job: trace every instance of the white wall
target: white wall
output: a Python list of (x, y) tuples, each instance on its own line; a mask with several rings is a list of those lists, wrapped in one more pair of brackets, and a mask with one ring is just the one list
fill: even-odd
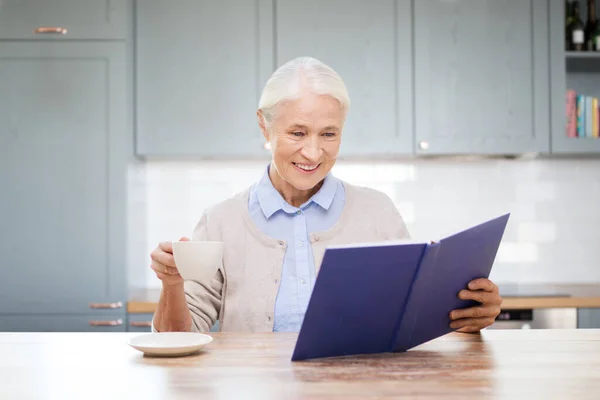
[[(490, 278), (500, 283), (515, 282), (529, 283), (546, 282), (600, 282), (600, 160), (587, 159), (569, 160), (510, 160), (457, 158), (453, 159), (392, 162), (338, 162), (334, 168), (334, 175), (349, 182), (382, 190), (394, 200), (405, 219), (413, 238), (434, 239), (506, 212), (513, 213)], [(247, 187), (260, 177), (266, 165), (262, 161), (240, 162), (188, 162), (150, 161), (145, 167), (132, 170), (130, 178), (130, 211), (129, 268), (130, 286), (159, 287), (159, 282), (149, 268), (149, 253), (161, 240), (176, 240), (190, 234), (203, 209)]]

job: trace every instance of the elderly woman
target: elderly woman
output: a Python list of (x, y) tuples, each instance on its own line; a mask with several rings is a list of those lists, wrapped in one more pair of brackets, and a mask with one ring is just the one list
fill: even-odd
[[(222, 331), (299, 331), (326, 245), (393, 240), (409, 237), (404, 221), (391, 200), (385, 194), (369, 188), (355, 186), (338, 179), (331, 174), (340, 147), (349, 101), (345, 84), (335, 71), (314, 58), (298, 58), (287, 63), (275, 71), (264, 88), (257, 113), (258, 124), (272, 152), (272, 159), (260, 180), (245, 191), (205, 211), (194, 230), (192, 240), (222, 241), (225, 245), (223, 264), (210, 282), (184, 281), (178, 272), (173, 256), (171, 242), (160, 243), (151, 255), (151, 267), (162, 282), (161, 296), (153, 320), (153, 329), (157, 331), (208, 331), (218, 319)], [(500, 310), (501, 299), (496, 286), (488, 279), (478, 279), (469, 283), (467, 288), (458, 294), (459, 298), (476, 300), (481, 305), (451, 312), (451, 327), (463, 332), (475, 332), (493, 323)]]

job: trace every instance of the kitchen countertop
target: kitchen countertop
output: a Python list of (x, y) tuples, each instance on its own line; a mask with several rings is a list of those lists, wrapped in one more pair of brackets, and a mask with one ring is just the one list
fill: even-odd
[[(499, 286), (503, 300), (502, 309), (569, 308), (600, 308), (600, 284), (534, 284), (528, 285), (507, 284)], [(128, 313), (153, 313), (160, 295), (160, 289), (131, 290), (131, 296), (127, 305)]]
[(452, 333), (424, 344), (407, 352), (343, 357), (296, 362), (289, 361), (298, 334), (288, 333), (211, 333), (214, 341), (201, 352), (185, 357), (172, 358), (148, 357), (128, 346), (126, 341), (136, 334), (118, 333), (0, 333), (0, 383), (2, 398), (11, 399), (165, 399), (277, 399), (334, 398), (353, 399), (361, 397), (379, 398), (462, 399), (496, 398), (501, 399), (529, 398), (596, 399), (600, 398), (600, 330), (505, 330), (468, 334)]

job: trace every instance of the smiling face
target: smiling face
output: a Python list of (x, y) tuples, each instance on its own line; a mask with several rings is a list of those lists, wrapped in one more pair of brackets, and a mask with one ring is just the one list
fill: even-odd
[(276, 188), (290, 204), (305, 201), (318, 190), (322, 181), (334, 166), (341, 142), (341, 136), (345, 118), (345, 113), (339, 102), (330, 96), (316, 94), (309, 92), (304, 92), (298, 99), (283, 102), (276, 107), (273, 120), (266, 127), (259, 111), (259, 122), (263, 134), (271, 147), (273, 159), (270, 176), (273, 183)]

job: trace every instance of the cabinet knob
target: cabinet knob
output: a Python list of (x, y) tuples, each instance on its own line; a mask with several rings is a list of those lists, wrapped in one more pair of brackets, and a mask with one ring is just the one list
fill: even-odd
[(122, 319), (118, 319), (116, 320), (95, 320), (89, 321), (89, 325), (92, 326), (100, 327), (105, 326), (118, 326), (123, 324), (123, 320)]
[(67, 33), (67, 29), (60, 27), (39, 27), (34, 30), (35, 35), (36, 34), (60, 34), (64, 35)]
[(426, 141), (423, 141), (419, 142), (419, 148), (422, 150), (428, 150), (429, 148), (429, 143)]
[(90, 308), (95, 309), (113, 309), (122, 308), (123, 304), (122, 302), (116, 302), (114, 303), (94, 303), (90, 304)]

